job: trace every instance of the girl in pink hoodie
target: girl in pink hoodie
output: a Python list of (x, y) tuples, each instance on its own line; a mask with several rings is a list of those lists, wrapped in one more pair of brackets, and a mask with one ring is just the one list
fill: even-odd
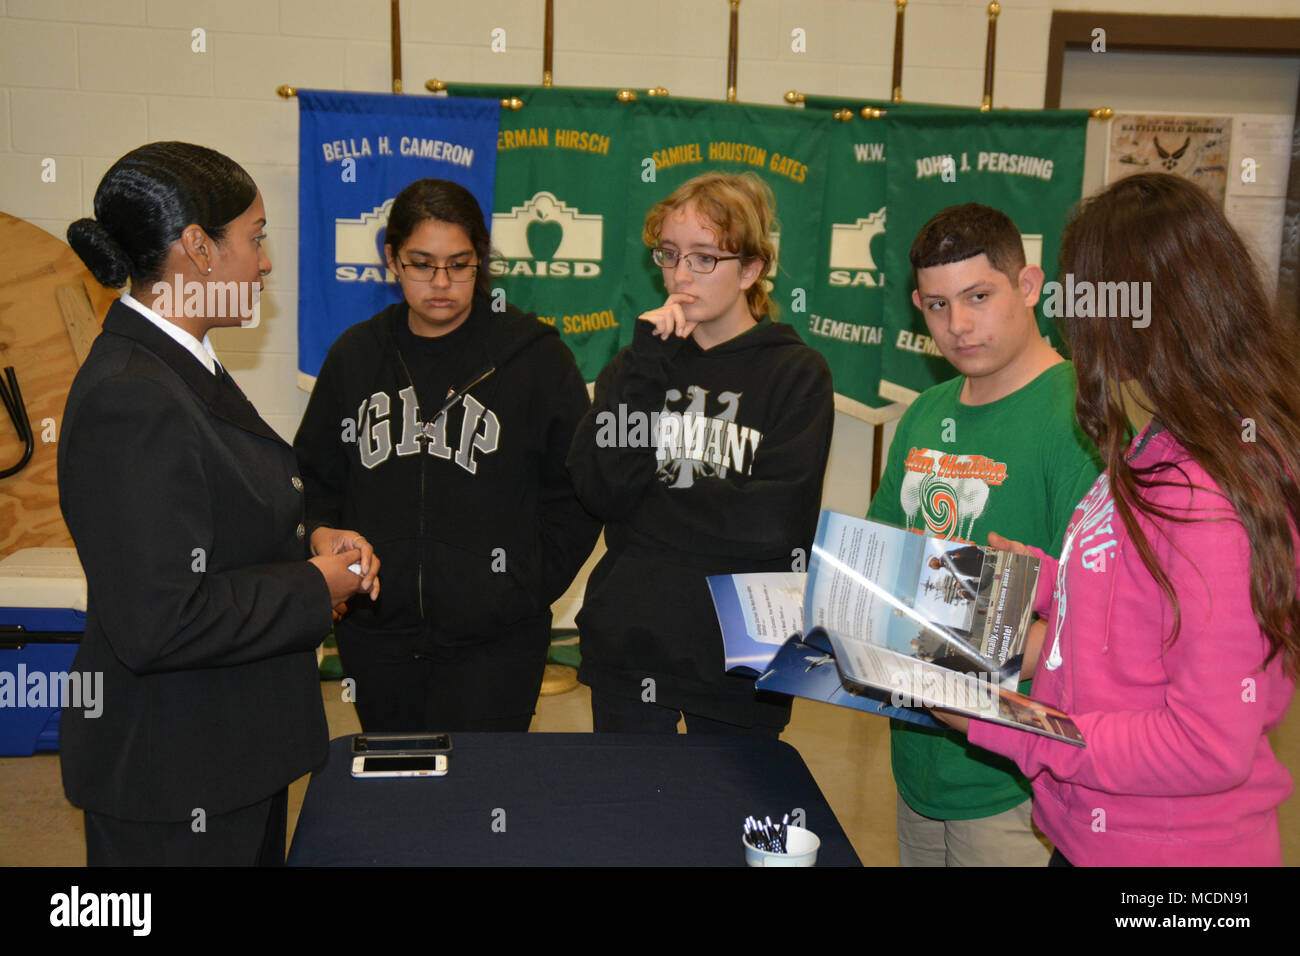
[[(1300, 665), (1300, 599), (1297, 595), (1297, 528), (1300, 518), (1300, 398), (1291, 364), (1300, 350), (1291, 318), (1272, 309), (1244, 245), (1211, 197), (1183, 179), (1157, 173), (1123, 178), (1080, 206), (1062, 238), (1062, 270), (1095, 294), (1091, 313), (1069, 320), (1081, 424), (1109, 465), (1076, 510), (1058, 561), (1033, 550), (1043, 561), (1036, 607), (1048, 624), (1034, 674), (1033, 696), (1072, 715), (1086, 742), (1083, 748), (978, 720), (969, 722), (970, 741), (1014, 759), (1034, 784), (1034, 820), (1057, 847), (1054, 863), (1088, 865), (1281, 865), (1277, 808), (1292, 792), (1291, 776), (1272, 753), (1267, 736), (1284, 718)], [(1153, 421), (1133, 438), (1118, 388), (1132, 379)], [(990, 535), (992, 542), (1016, 551), (1025, 547)]]

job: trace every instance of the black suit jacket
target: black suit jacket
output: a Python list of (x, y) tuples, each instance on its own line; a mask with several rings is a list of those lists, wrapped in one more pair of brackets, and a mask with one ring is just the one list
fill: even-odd
[(65, 793), (75, 806), (127, 820), (176, 821), (195, 819), (195, 809), (218, 815), (263, 800), (325, 760), (327, 736), (314, 649), (331, 628), (330, 596), (323, 576), (305, 560), (304, 503), (293, 451), (261, 418), (228, 376), (215, 377), (191, 354), (129, 307), (115, 302), (69, 394), (59, 439), (58, 474), (61, 507), (89, 585), (86, 630), (73, 669), (103, 674), (102, 713), (96, 718), (74, 707), (63, 712), (60, 746)]

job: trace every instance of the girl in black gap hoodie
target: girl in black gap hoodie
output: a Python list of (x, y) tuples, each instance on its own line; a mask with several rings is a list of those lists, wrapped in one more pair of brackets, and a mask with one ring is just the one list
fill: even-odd
[(579, 677), (591, 687), (595, 731), (673, 733), (681, 711), (691, 732), (778, 735), (790, 718), (789, 698), (755, 692), (753, 680), (725, 674), (722, 639), (706, 582), (710, 574), (789, 570), (808, 554), (814, 537), (833, 422), (833, 390), (828, 364), (788, 326), (772, 323), (774, 308), (761, 282), (774, 258), (772, 194), (757, 176), (713, 173), (690, 180), (649, 211), (643, 236), (663, 274), (669, 296), (662, 306), (639, 316), (632, 343), (599, 376), (593, 405), (576, 433), (567, 463), (581, 502), (606, 522), (607, 553), (592, 573), (578, 620), (583, 662)]
[(355, 682), (355, 704), (365, 731), (527, 731), (534, 710), (550, 641), (550, 604), (564, 592), (593, 547), (600, 527), (577, 502), (563, 463), (575, 429), (590, 403), (576, 363), (554, 328), (508, 305), (498, 312), (488, 291), (489, 236), (479, 205), (466, 189), (448, 181), (423, 178), (397, 195), (388, 220), (385, 249), (388, 265), (400, 280), (404, 300), (340, 335), (325, 359), (294, 444), (303, 477), (312, 547), (327, 547), (333, 527), (355, 528), (384, 555), (384, 580), (378, 601), (355, 600), (336, 628), (344, 670)]

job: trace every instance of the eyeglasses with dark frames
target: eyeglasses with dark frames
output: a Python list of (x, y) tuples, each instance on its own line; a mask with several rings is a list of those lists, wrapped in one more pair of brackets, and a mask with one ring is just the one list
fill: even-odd
[(662, 247), (656, 247), (651, 250), (652, 258), (656, 265), (662, 268), (670, 270), (675, 269), (679, 261), (684, 260), (689, 271), (698, 274), (710, 274), (714, 272), (719, 262), (744, 259), (739, 255), (728, 256), (718, 256), (701, 253), (691, 253), (683, 255), (675, 250)]
[(446, 270), (449, 281), (454, 282), (469, 282), (475, 279), (479, 267), (477, 263), (456, 262), (445, 265), (437, 265), (430, 263), (413, 263), (397, 260), (403, 270), (403, 274), (409, 276), (412, 280), (422, 282), (432, 281), (439, 270)]

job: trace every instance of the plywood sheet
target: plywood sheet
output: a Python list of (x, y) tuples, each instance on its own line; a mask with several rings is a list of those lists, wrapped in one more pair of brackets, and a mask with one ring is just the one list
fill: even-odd
[[(14, 366), (26, 405), (36, 444), (32, 458), (24, 470), (0, 481), (0, 557), (27, 547), (70, 547), (72, 542), (59, 512), (56, 475), (57, 445), (67, 393), (79, 364), (73, 338), (83, 347), (96, 330), (117, 292), (102, 288), (67, 244), (25, 221), (0, 212), (0, 368)], [(18, 462), (23, 448), (7, 415), (0, 405), (0, 470)], [(63, 312), (75, 317), (71, 334)]]

